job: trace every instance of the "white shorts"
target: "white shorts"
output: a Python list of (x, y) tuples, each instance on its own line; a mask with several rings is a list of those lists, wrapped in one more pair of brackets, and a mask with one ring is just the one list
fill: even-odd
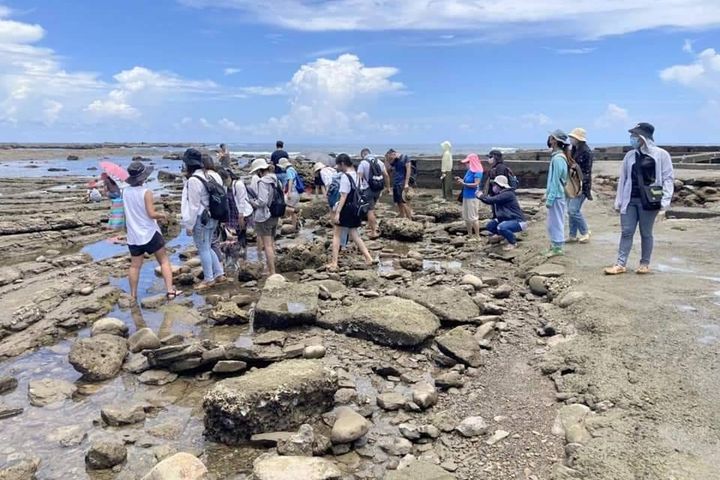
[(479, 220), (479, 200), (474, 198), (472, 199), (463, 199), (462, 210), (462, 219), (466, 222), (475, 222)]

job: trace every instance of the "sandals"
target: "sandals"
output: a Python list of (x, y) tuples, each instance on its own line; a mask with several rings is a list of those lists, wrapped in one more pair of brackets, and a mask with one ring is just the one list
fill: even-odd
[(618, 275), (623, 274), (627, 272), (627, 268), (623, 266), (618, 265), (614, 265), (614, 266), (606, 268), (603, 272), (607, 275)]
[(638, 268), (635, 273), (639, 275), (646, 275), (651, 273), (651, 271), (649, 265), (645, 265), (641, 264)]
[(203, 291), (208, 289), (212, 287), (213, 285), (213, 283), (208, 283), (204, 282), (195, 286), (194, 289), (199, 292), (199, 291)]
[(174, 290), (175, 291), (167, 292), (166, 294), (166, 298), (168, 301), (172, 301), (173, 300), (179, 296), (180, 296), (184, 293), (182, 291)]

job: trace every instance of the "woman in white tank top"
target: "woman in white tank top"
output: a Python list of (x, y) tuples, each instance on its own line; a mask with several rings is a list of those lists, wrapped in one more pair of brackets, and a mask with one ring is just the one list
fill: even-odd
[(139, 277), (145, 254), (154, 254), (160, 266), (166, 289), (166, 295), (169, 301), (183, 293), (174, 289), (172, 281), (172, 272), (170, 262), (165, 247), (165, 241), (161, 233), (157, 219), (167, 219), (166, 214), (155, 211), (152, 192), (143, 184), (154, 168), (137, 161), (132, 163), (128, 168), (129, 178), (125, 181), (130, 185), (123, 190), (123, 200), (124, 204), (128, 246), (131, 256), (131, 265), (129, 271), (130, 292), (133, 302), (137, 301)]

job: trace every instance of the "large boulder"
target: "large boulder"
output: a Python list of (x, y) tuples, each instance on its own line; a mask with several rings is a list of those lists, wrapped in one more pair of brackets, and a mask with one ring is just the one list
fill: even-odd
[(28, 395), (31, 405), (41, 407), (70, 398), (76, 393), (77, 387), (68, 381), (45, 378), (46, 379), (34, 380), (30, 381), (28, 385)]
[(435, 339), (437, 346), (443, 353), (460, 362), (468, 366), (477, 367), (482, 364), (481, 351), (479, 344), (473, 335), (463, 327), (457, 327)]
[(93, 337), (80, 339), (73, 345), (69, 354), (69, 363), (89, 381), (101, 381), (115, 377), (119, 373), (128, 350), (126, 339), (117, 336), (105, 334), (101, 334)]
[(414, 242), (422, 240), (424, 233), (424, 228), (423, 224), (403, 218), (390, 218), (382, 221), (380, 225), (380, 232), (383, 237), (401, 241)]
[(228, 444), (237, 444), (250, 438), (253, 434), (277, 431), (287, 431), (298, 427), (311, 417), (328, 411), (332, 407), (335, 392), (338, 388), (336, 374), (315, 360), (289, 360), (250, 372), (242, 376), (220, 381), (207, 393), (203, 401), (206, 434), (210, 439)]
[(391, 296), (367, 300), (347, 308), (336, 309), (321, 317), (318, 321), (318, 325), (328, 328), (353, 336), (370, 340), (382, 345), (407, 347), (419, 345), (434, 335), (440, 325), (438, 318), (428, 309), (412, 301)]
[(456, 480), (456, 477), (439, 466), (423, 461), (416, 461), (409, 464), (406, 468), (390, 471), (384, 476), (385, 480)]
[(255, 328), (285, 328), (314, 323), (317, 319), (319, 287), (312, 285), (293, 283), (287, 282), (280, 288), (264, 289), (255, 309), (254, 324)]
[(324, 243), (317, 242), (311, 243), (305, 241), (297, 243), (294, 243), (287, 246), (278, 253), (276, 261), (276, 268), (278, 272), (295, 272), (307, 269), (313, 269), (321, 267), (327, 263), (327, 250)]
[(463, 289), (441, 286), (435, 286), (431, 287), (415, 287), (404, 289), (398, 292), (398, 296), (411, 300), (425, 307), (434, 313), (442, 322), (453, 323), (467, 323), (480, 314), (480, 309), (470, 296)]
[(207, 473), (207, 469), (203, 463), (195, 456), (184, 452), (180, 452), (166, 458), (152, 468), (149, 473), (142, 478), (142, 480), (200, 480), (204, 478)]
[(284, 456), (268, 455), (259, 457), (254, 463), (253, 473), (256, 480), (339, 480), (342, 478), (342, 473), (331, 461), (317, 457), (295, 456)]

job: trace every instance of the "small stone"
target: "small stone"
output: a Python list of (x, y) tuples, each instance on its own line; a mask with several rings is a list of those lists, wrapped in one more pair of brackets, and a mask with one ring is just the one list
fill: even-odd
[(188, 453), (180, 452), (166, 458), (152, 468), (148, 474), (141, 479), (144, 480), (200, 480), (206, 477), (207, 469), (203, 463), (196, 457)]
[(178, 375), (164, 370), (147, 370), (138, 377), (138, 381), (144, 384), (150, 385), (159, 386), (165, 385), (174, 381), (178, 378)]
[(442, 389), (457, 388), (464, 386), (464, 380), (461, 374), (455, 371), (453, 371), (442, 374), (435, 379), (435, 383), (437, 387)]
[(472, 416), (464, 419), (456, 428), (459, 433), (465, 437), (472, 437), (486, 434), (488, 430), (488, 426), (482, 417), (478, 416)]
[(513, 291), (512, 286), (505, 284), (495, 289), (490, 291), (490, 293), (494, 298), (499, 299), (506, 299), (510, 297)]
[(322, 345), (311, 345), (304, 348), (302, 356), (307, 359), (316, 359), (323, 358), (326, 353), (326, 348)]
[(532, 277), (528, 281), (528, 285), (532, 293), (538, 296), (543, 296), (547, 294), (548, 290), (546, 284), (546, 277), (538, 276), (537, 275)]
[(284, 332), (275, 330), (272, 330), (265, 333), (259, 335), (254, 338), (253, 342), (258, 345), (266, 345), (273, 344), (283, 347), (287, 339), (288, 334)]
[(118, 426), (129, 425), (145, 421), (146, 415), (142, 405), (131, 405), (129, 406), (121, 405), (104, 406), (101, 410), (101, 417), (106, 424), (110, 426)]
[(468, 285), (472, 286), (476, 290), (480, 290), (485, 286), (482, 279), (474, 275), (470, 274), (467, 274), (462, 277), (461, 281), (461, 285)]
[(335, 392), (334, 400), (336, 404), (345, 405), (350, 403), (354, 401), (357, 397), (357, 390), (350, 388), (340, 388)]
[(57, 443), (63, 447), (74, 447), (80, 445), (87, 437), (87, 433), (80, 425), (68, 425), (70, 426), (59, 427), (49, 434), (46, 438), (48, 441)]
[(70, 398), (77, 391), (77, 387), (71, 383), (63, 380), (47, 379), (31, 380), (28, 386), (28, 396), (30, 400), (30, 404), (34, 406), (41, 407)]
[(422, 409), (426, 409), (431, 407), (437, 403), (438, 399), (438, 395), (436, 389), (430, 384), (426, 382), (421, 382), (413, 386), (412, 393), (413, 402), (418, 405)]
[(558, 305), (562, 308), (566, 308), (574, 304), (584, 300), (589, 297), (586, 292), (578, 291), (570, 291), (563, 295), (558, 301)]
[(565, 267), (561, 265), (552, 263), (547, 263), (540, 265), (531, 270), (532, 274), (548, 278), (554, 278), (559, 277), (564, 275), (566, 271)]
[(0, 468), (0, 479), (5, 480), (33, 480), (37, 478), (35, 475), (40, 465), (41, 460), (37, 457), (31, 457), (29, 458), (21, 458), (10, 462), (6, 465)]
[(144, 309), (153, 310), (158, 309), (167, 303), (167, 297), (163, 294), (160, 294), (152, 296), (143, 298), (141, 301), (141, 305)]
[(278, 454), (286, 456), (296, 456), (313, 457), (314, 436), (314, 432), (311, 426), (307, 424), (302, 424), (297, 433), (292, 435), (286, 439), (280, 440), (278, 441), (277, 450)]
[(150, 366), (147, 357), (139, 353), (135, 353), (128, 356), (122, 368), (124, 371), (136, 374), (140, 374), (145, 371), (150, 369)]
[(502, 430), (496, 430), (494, 433), (485, 443), (489, 445), (493, 445), (504, 439), (509, 436), (509, 432)]
[(150, 328), (141, 328), (128, 338), (128, 344), (130, 352), (137, 353), (146, 350), (153, 350), (161, 347), (161, 342), (155, 333)]
[(4, 394), (12, 391), (16, 389), (18, 385), (17, 379), (13, 377), (0, 377), (0, 394)]
[(336, 411), (336, 419), (333, 425), (330, 439), (333, 444), (338, 444), (351, 443), (366, 435), (370, 428), (371, 424), (364, 417), (348, 407), (339, 407)]
[(406, 402), (404, 397), (402, 394), (395, 392), (387, 392), (389, 393), (384, 393), (377, 396), (377, 405), (383, 409), (389, 411), (394, 411), (399, 410), (403, 408)]
[(125, 461), (127, 454), (127, 450), (122, 441), (115, 439), (95, 440), (91, 445), (85, 456), (85, 461), (89, 469), (94, 470), (98, 470), (109, 469)]
[(14, 407), (6, 405), (0, 402), (0, 420), (10, 418), (21, 414), (24, 412), (24, 408), (20, 407)]
[(107, 334), (125, 337), (128, 333), (128, 327), (123, 321), (116, 318), (109, 317), (105, 317), (94, 322), (91, 328), (91, 336), (94, 336), (102, 334)]
[(419, 431), (418, 426), (413, 424), (408, 423), (404, 423), (397, 426), (401, 434), (407, 439), (411, 441), (415, 441), (420, 439), (421, 435)]
[(212, 370), (213, 373), (219, 373), (223, 374), (228, 373), (234, 373), (243, 371), (247, 369), (247, 363), (243, 361), (235, 360), (224, 360), (216, 363)]

